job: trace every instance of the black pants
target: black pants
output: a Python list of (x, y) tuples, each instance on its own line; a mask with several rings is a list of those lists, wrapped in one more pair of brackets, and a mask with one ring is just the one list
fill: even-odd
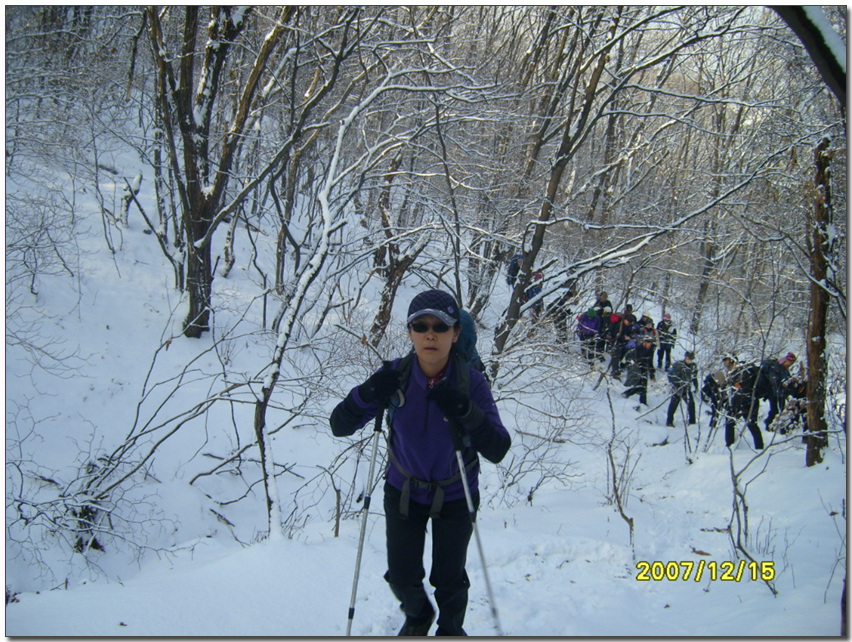
[(667, 424), (673, 424), (676, 411), (682, 399), (686, 402), (687, 412), (687, 423), (690, 425), (696, 423), (695, 414), (695, 406), (694, 397), (691, 389), (688, 388), (684, 391), (676, 392), (672, 395), (668, 408), (667, 415)]
[(579, 335), (581, 347), (581, 354), (591, 365), (596, 360), (598, 355), (597, 350), (597, 344), (598, 338), (594, 335)]
[[(439, 609), (437, 634), (454, 636), (467, 635), (462, 628), (468, 600), (469, 580), (465, 570), (467, 551), (473, 527), (465, 498), (459, 500), (445, 501), (438, 518), (432, 520), (432, 565), (429, 580), (435, 591), (434, 595)], [(425, 574), (423, 558), (430, 506), (411, 501), (408, 518), (404, 519), (399, 514), (400, 491), (386, 483), (384, 487), (384, 504), (386, 523), (388, 571), (385, 576), (407, 617), (415, 618), (427, 616), (433, 611), (423, 584)], [(478, 509), (480, 495), (476, 491), (473, 495), (474, 508)]]
[(658, 369), (662, 367), (664, 357), (665, 359), (665, 369), (668, 369), (671, 365), (671, 351), (674, 345), (664, 344), (660, 344), (660, 345), (657, 351), (657, 365)]
[(766, 429), (768, 429), (774, 419), (784, 407), (786, 404), (786, 397), (777, 397), (773, 394), (768, 397), (767, 399), (769, 403), (769, 410), (765, 422)]
[(622, 394), (626, 398), (638, 393), (639, 397), (640, 403), (647, 405), (647, 378), (643, 378), (641, 382), (638, 384), (625, 390)]
[(620, 344), (616, 343), (612, 350), (612, 355), (610, 363), (610, 372), (615, 376), (619, 376), (621, 371), (622, 361), (626, 351), (626, 344), (622, 343)]
[(736, 436), (735, 432), (736, 418), (745, 418), (747, 427), (751, 434), (753, 439), (755, 448), (759, 450), (764, 448), (764, 443), (762, 434), (757, 424), (757, 418), (759, 410), (759, 403), (757, 399), (753, 399), (749, 396), (744, 395), (740, 397), (736, 396), (731, 403), (731, 415), (726, 419), (725, 434), (726, 446), (731, 446), (735, 441)]

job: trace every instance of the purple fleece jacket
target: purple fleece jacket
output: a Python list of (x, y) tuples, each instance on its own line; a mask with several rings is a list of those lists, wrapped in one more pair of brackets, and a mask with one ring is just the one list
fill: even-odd
[[(427, 400), (427, 379), (414, 358), (405, 395), (405, 403), (393, 412), (392, 439), (391, 447), (398, 463), (415, 478), (425, 481), (445, 480), (456, 474), (458, 465), (450, 430), (450, 426), (435, 403)], [(472, 402), (482, 410), (487, 420), (471, 431), (471, 446), (491, 462), (498, 463), (507, 452), (510, 444), (510, 437), (501, 420), (488, 383), (479, 371), (470, 368), (470, 395)], [(366, 403), (360, 398), (357, 385), (348, 395), (363, 414), (349, 426), (332, 426), (336, 435), (351, 434), (362, 428), (375, 417), (378, 405)], [(387, 481), (401, 491), (405, 477), (394, 463), (388, 462)], [(411, 500), (430, 505), (435, 490), (411, 486)], [(444, 487), (446, 502), (465, 497), (461, 479)], [(478, 488), (479, 465), (471, 467), (467, 474), (470, 489), (473, 494)], [(451, 386), (455, 386), (454, 360), (451, 359), (447, 377)], [(471, 454), (466, 452), (465, 463), (470, 460)]]

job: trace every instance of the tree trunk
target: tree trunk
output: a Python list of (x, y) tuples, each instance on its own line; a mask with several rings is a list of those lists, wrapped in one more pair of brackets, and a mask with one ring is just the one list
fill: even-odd
[(691, 334), (697, 335), (699, 330), (704, 306), (706, 301), (710, 283), (715, 270), (715, 246), (712, 240), (715, 231), (709, 220), (705, 224), (705, 238), (703, 256), (703, 265), (693, 315), (690, 323), (689, 330)]
[(197, 243), (209, 231), (210, 217), (206, 214), (204, 205), (197, 202), (204, 197), (198, 194), (194, 197), (190, 194), (191, 212), (184, 214), (186, 246), (187, 250), (186, 269), (186, 289), (188, 297), (189, 309), (183, 324), (184, 335), (188, 338), (200, 338), (202, 333), (210, 330), (210, 318), (213, 271), (211, 247), (209, 243)]
[[(208, 22), (202, 20), (198, 7), (189, 6), (185, 9), (180, 56), (171, 56), (162, 28), (160, 12), (153, 8), (146, 9), (150, 38), (157, 68), (156, 98), (174, 183), (180, 198), (182, 225), (187, 256), (185, 285), (189, 301), (189, 309), (183, 328), (185, 337), (196, 338), (209, 329), (213, 275), (210, 245), (212, 234), (228, 213), (235, 217), (237, 206), (246, 198), (247, 190), (225, 209), (225, 199), (233, 168), (238, 159), (246, 129), (251, 126), (254, 100), (271, 56), (294, 9), (289, 7), (283, 9), (278, 20), (267, 35), (249, 71), (245, 83), (233, 95), (238, 97), (226, 132), (214, 117), (217, 100), (228, 88), (229, 77), (224, 69), (235, 41), (246, 25), (247, 11), (232, 11), (230, 7), (212, 6)], [(207, 43), (200, 53), (196, 45), (206, 26)]]
[(826, 230), (831, 223), (830, 163), (829, 140), (823, 139), (816, 149), (815, 156), (816, 169), (814, 203), (812, 217), (808, 217), (809, 237), (811, 241), (810, 254), (811, 273), (810, 292), (810, 306), (807, 339), (808, 374), (807, 381), (807, 436), (806, 465), (811, 466), (822, 462), (822, 451), (827, 445), (825, 410), (826, 384), (825, 332), (829, 295), (825, 288), (827, 268), (826, 250), (827, 244)]
[(403, 279), (419, 253), (408, 254), (399, 260), (392, 258), (386, 272), (386, 280), (381, 297), (380, 305), (370, 331), (370, 344), (377, 347), (385, 333), (390, 320), (393, 305), (397, 291)]
[(401, 253), (399, 244), (393, 240), (398, 231), (398, 219), (394, 222), (391, 212), (392, 205), (391, 190), (396, 175), (404, 159), (400, 152), (390, 162), (378, 200), (377, 205), (386, 242), (380, 244), (375, 253), (375, 263), (385, 278), (379, 308), (370, 330), (370, 345), (378, 347), (389, 323), (396, 293), (404, 277), (424, 246), (417, 242), (404, 253)]

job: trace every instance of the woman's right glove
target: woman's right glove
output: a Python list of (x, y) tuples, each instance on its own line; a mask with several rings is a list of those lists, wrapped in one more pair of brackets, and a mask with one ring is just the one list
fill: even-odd
[(365, 382), (358, 389), (358, 394), (365, 403), (377, 403), (382, 406), (387, 406), (400, 385), (401, 379), (401, 375), (399, 371), (392, 368), (379, 370), (375, 373)]

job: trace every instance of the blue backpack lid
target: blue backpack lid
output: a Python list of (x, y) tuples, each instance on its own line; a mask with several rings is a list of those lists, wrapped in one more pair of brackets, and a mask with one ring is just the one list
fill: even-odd
[(474, 358), (479, 356), (476, 347), (477, 337), (475, 323), (471, 315), (466, 310), (459, 310), (459, 318), (461, 329), (459, 338), (455, 345), (457, 350), (464, 358), (468, 363)]

